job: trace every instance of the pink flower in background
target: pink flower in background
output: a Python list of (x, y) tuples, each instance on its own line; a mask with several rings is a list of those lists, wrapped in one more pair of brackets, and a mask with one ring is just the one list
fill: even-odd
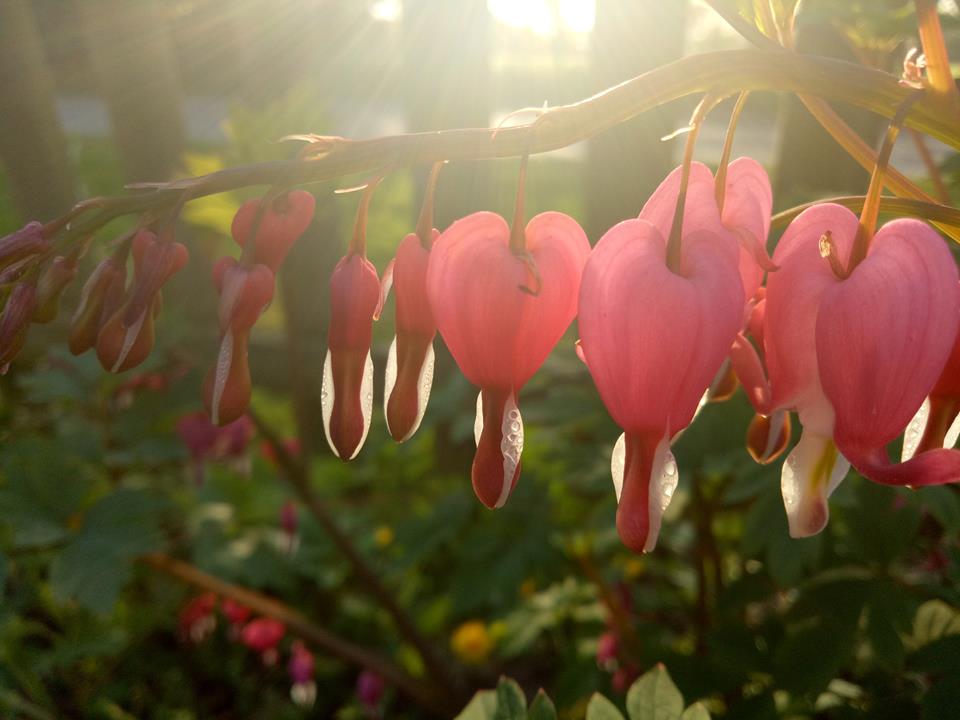
[(249, 417), (244, 416), (226, 425), (218, 427), (211, 422), (206, 413), (199, 411), (181, 417), (176, 426), (176, 431), (189, 451), (196, 476), (197, 482), (202, 482), (204, 464), (209, 461), (228, 460), (245, 460), (247, 448), (254, 433), (254, 426)]
[(242, 644), (260, 654), (262, 660), (265, 665), (277, 664), (278, 656), (277, 646), (286, 634), (286, 626), (281, 622), (272, 618), (262, 617), (251, 621), (244, 626), (241, 632), (240, 637)]
[(316, 697), (316, 684), (314, 680), (315, 668), (315, 660), (313, 655), (299, 639), (292, 644), (290, 658), (288, 664), (288, 673), (292, 683), (291, 690), (291, 697), (297, 705), (309, 707), (314, 704)]
[(216, 614), (217, 596), (212, 593), (206, 593), (193, 598), (184, 605), (178, 616), (178, 630), (181, 637), (188, 641), (196, 644), (201, 642), (213, 632), (216, 626)]
[(386, 684), (383, 678), (378, 674), (370, 670), (364, 670), (358, 675), (356, 686), (356, 692), (358, 700), (370, 712), (376, 711), (380, 704), (386, 689)]

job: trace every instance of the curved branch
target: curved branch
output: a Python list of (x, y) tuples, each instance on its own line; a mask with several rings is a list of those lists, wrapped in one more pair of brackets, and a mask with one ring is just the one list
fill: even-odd
[(281, 602), (256, 592), (227, 582), (203, 571), (190, 564), (161, 553), (152, 553), (139, 558), (144, 564), (194, 586), (231, 599), (246, 606), (258, 614), (279, 620), (298, 635), (312, 642), (318, 647), (342, 660), (374, 671), (422, 706), (442, 717), (448, 717), (452, 709), (448, 703), (442, 702), (433, 688), (407, 674), (393, 663), (314, 624), (301, 613)]
[[(884, 196), (880, 201), (880, 211), (900, 216), (916, 217), (936, 222), (939, 225), (948, 226), (956, 233), (960, 234), (960, 210), (949, 206), (908, 198)], [(865, 196), (843, 196), (824, 199), (802, 204), (788, 209), (776, 214), (772, 217), (771, 229), (784, 227), (803, 211), (817, 204), (828, 203), (840, 204), (856, 212), (862, 209)]]
[[(437, 161), (511, 157), (559, 149), (596, 135), (659, 105), (690, 95), (709, 91), (723, 96), (744, 90), (786, 91), (815, 95), (851, 103), (891, 118), (910, 90), (900, 86), (895, 76), (848, 62), (778, 50), (749, 49), (707, 53), (683, 58), (634, 78), (577, 103), (547, 109), (528, 125), (507, 128), (461, 129), (397, 135), (363, 140), (324, 138), (322, 156), (239, 166), (202, 176), (175, 181), (129, 195), (99, 199), (97, 213), (75, 222), (69, 233), (75, 238), (94, 232), (116, 216), (172, 207), (179, 201), (256, 185), (296, 185), (328, 180), (358, 173), (370, 174), (391, 167), (431, 164)], [(917, 102), (905, 123), (960, 150), (960, 129), (933, 96)]]

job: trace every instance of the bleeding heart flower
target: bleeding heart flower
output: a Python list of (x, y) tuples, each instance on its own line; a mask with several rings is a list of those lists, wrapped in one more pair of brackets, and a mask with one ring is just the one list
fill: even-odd
[(114, 254), (101, 262), (90, 275), (84, 285), (78, 306), (71, 320), (68, 341), (69, 352), (79, 355), (94, 347), (100, 329), (122, 304), (125, 291), (127, 250), (125, 245)]
[(588, 239), (578, 224), (567, 215), (551, 211), (534, 217), (522, 231), (522, 242), (511, 238), (511, 228), (501, 216), (488, 212), (478, 212), (454, 222), (437, 240), (431, 252), (427, 276), (427, 291), (438, 329), (465, 377), (480, 389), (475, 430), (477, 449), (472, 468), (472, 484), (479, 499), (489, 508), (502, 507), (519, 478), (524, 429), (517, 401), (521, 388), (539, 368), (574, 318), (581, 271), (589, 251)]
[(44, 237), (42, 224), (33, 220), (19, 230), (0, 238), (0, 269), (6, 269), (26, 259), (43, 253), (50, 249), (51, 245), (50, 241)]
[(291, 697), (297, 705), (309, 707), (315, 702), (316, 694), (316, 685), (313, 679), (315, 672), (315, 661), (313, 655), (299, 639), (292, 644), (291, 655), (288, 665), (288, 672), (292, 683), (291, 692)]
[(52, 322), (58, 314), (60, 298), (67, 287), (75, 279), (77, 272), (77, 261), (75, 256), (56, 256), (42, 273), (37, 283), (38, 297), (38, 306), (33, 318), (33, 322), (42, 324)]
[(180, 243), (160, 239), (152, 232), (144, 230), (137, 233), (133, 241), (134, 281), (123, 304), (105, 322), (99, 331), (96, 343), (97, 356), (103, 367), (110, 372), (121, 372), (136, 366), (146, 359), (154, 345), (154, 317), (159, 313), (161, 305), (160, 290), (167, 281), (186, 264), (188, 257), (187, 249)]
[(361, 200), (353, 236), (348, 252), (335, 267), (330, 283), (330, 322), (328, 332), (328, 349), (324, 363), (321, 398), (325, 432), (328, 443), (335, 454), (344, 461), (353, 459), (360, 451), (370, 427), (373, 401), (373, 365), (370, 353), (372, 338), (372, 324), (382, 304), (381, 289), (376, 270), (366, 257), (366, 219), (368, 206), (377, 182), (369, 184)]
[(948, 358), (960, 321), (960, 296), (956, 266), (942, 239), (929, 226), (917, 220), (896, 220), (883, 227), (873, 239), (863, 260), (848, 270), (859, 227), (857, 216), (839, 205), (823, 204), (807, 209), (790, 224), (773, 257), (781, 269), (768, 278), (764, 336), (765, 354), (770, 381), (768, 411), (796, 410), (804, 429), (800, 442), (784, 463), (781, 485), (792, 536), (809, 536), (822, 530), (829, 517), (827, 499), (845, 475), (851, 462), (867, 478), (886, 484), (913, 485), (939, 484), (960, 479), (960, 453), (943, 450), (927, 452), (901, 465), (891, 465), (884, 446), (901, 434), (935, 383)]
[(311, 193), (303, 190), (294, 190), (275, 198), (264, 205), (261, 198), (251, 199), (241, 205), (234, 217), (231, 229), (233, 239), (243, 248), (256, 227), (256, 238), (253, 259), (254, 263), (264, 264), (276, 273), (293, 245), (311, 224), (315, 208), (315, 199)]
[(677, 465), (669, 449), (671, 440), (690, 423), (743, 322), (744, 295), (738, 268), (738, 248), (734, 236), (722, 226), (713, 193), (712, 177), (705, 165), (692, 164), (682, 226), (680, 264), (676, 271), (669, 266), (667, 237), (671, 235), (680, 182), (677, 171), (667, 178), (645, 205), (639, 219), (624, 221), (608, 231), (595, 247), (585, 266), (580, 293), (579, 320), (582, 354), (607, 409), (625, 433), (615, 447), (611, 467), (618, 498), (617, 527), (623, 542), (636, 552), (652, 550), (656, 543), (662, 516), (678, 483)]
[(427, 273), (431, 248), (440, 234), (432, 225), (433, 193), (442, 162), (434, 166), (429, 179), (416, 232), (408, 234), (401, 243), (394, 258), (383, 275), (383, 293), (384, 300), (393, 286), (396, 296), (395, 336), (389, 350), (385, 376), (384, 408), (388, 431), (396, 441), (403, 442), (414, 434), (421, 423), (429, 397), (433, 378), (434, 360), (433, 340), (437, 329), (427, 294)]
[(4, 373), (7, 367), (22, 348), (25, 342), (30, 322), (38, 306), (38, 292), (35, 284), (26, 282), (19, 282), (14, 286), (6, 300), (0, 315), (0, 367)]
[(248, 343), (251, 330), (265, 308), (272, 299), (275, 287), (274, 273), (266, 266), (261, 264), (250, 266), (244, 265), (229, 257), (224, 257), (217, 262), (213, 270), (213, 282), (220, 296), (219, 319), (221, 341), (217, 361), (205, 377), (203, 388), (204, 403), (214, 424), (225, 425), (243, 416), (249, 404), (252, 389), (248, 360)]

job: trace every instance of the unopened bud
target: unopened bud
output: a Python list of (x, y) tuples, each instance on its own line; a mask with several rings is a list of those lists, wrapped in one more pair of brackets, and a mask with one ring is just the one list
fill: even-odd
[(19, 352), (25, 342), (29, 324), (38, 304), (38, 295), (36, 286), (29, 283), (18, 283), (12, 290), (0, 315), (0, 366), (7, 366)]
[(77, 263), (75, 258), (57, 256), (41, 275), (37, 285), (38, 295), (38, 308), (33, 317), (33, 323), (48, 323), (54, 320), (58, 314), (60, 298), (67, 287), (74, 279), (77, 273)]

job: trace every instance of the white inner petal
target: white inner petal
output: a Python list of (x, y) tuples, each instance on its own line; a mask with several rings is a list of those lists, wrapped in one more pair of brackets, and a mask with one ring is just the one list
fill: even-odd
[(649, 515), (649, 528), (644, 552), (651, 552), (656, 546), (661, 525), (662, 517), (673, 497), (678, 486), (679, 480), (678, 467), (675, 458), (669, 448), (669, 439), (665, 436), (657, 446), (651, 470), (648, 511)]
[(364, 444), (370, 428), (372, 418), (373, 396), (374, 369), (370, 352), (368, 351), (365, 361), (364, 372), (360, 390), (360, 403), (364, 426), (362, 435), (353, 453), (350, 457), (351, 460), (355, 458)]
[(479, 392), (477, 398), (474, 431), (475, 445), (478, 447), (484, 424), (482, 401), (482, 392)]
[(387, 412), (388, 403), (395, 385), (397, 373), (397, 339), (395, 335), (388, 350), (384, 381), (384, 413), (388, 430), (392, 434), (389, 423), (389, 416)]
[(956, 444), (959, 437), (960, 439), (960, 415), (958, 415), (951, 424), (945, 436), (944, 445), (945, 448), (953, 448)]
[(621, 433), (614, 446), (611, 458), (611, 473), (617, 501), (619, 503), (622, 492), (625, 463), (625, 434)]
[(522, 419), (512, 392), (505, 405), (501, 430), (502, 434), (501, 443), (501, 450), (503, 457), (503, 487), (494, 508), (502, 507), (506, 502), (512, 489), (512, 481), (521, 457), (524, 441), (524, 432)]
[(111, 369), (111, 372), (117, 373), (127, 357), (139, 334), (145, 320), (147, 312), (151, 312), (151, 307), (148, 306), (144, 311), (131, 326), (127, 328), (120, 351), (118, 358)]
[(829, 517), (828, 498), (847, 474), (850, 464), (833, 445), (832, 438), (814, 433), (805, 429), (797, 446), (791, 451), (783, 465), (781, 476), (781, 488), (791, 537), (807, 537), (818, 533), (824, 528)]
[(335, 395), (332, 373), (332, 362), (330, 350), (328, 349), (325, 359), (323, 369), (321, 392), (321, 403), (323, 424), (328, 445), (336, 456), (340, 457), (338, 452), (331, 438), (330, 431), (330, 426)]
[[(913, 457), (925, 431), (929, 418), (930, 410), (931, 406), (929, 398), (925, 398), (921, 406), (918, 410), (905, 429), (903, 444), (901, 455), (901, 462), (905, 462)], [(945, 446), (952, 447), (952, 442)], [(955, 443), (956, 437), (953, 438)]]
[(211, 403), (211, 418), (214, 425), (219, 425), (219, 408), (232, 363), (233, 345), (232, 327), (228, 329), (221, 341), (215, 371)]
[(424, 416), (428, 403), (431, 391), (434, 373), (435, 355), (432, 342), (428, 347), (424, 360), (419, 373), (417, 390), (418, 402), (418, 410), (417, 417), (410, 430), (402, 440), (407, 440), (416, 432), (420, 425)]

